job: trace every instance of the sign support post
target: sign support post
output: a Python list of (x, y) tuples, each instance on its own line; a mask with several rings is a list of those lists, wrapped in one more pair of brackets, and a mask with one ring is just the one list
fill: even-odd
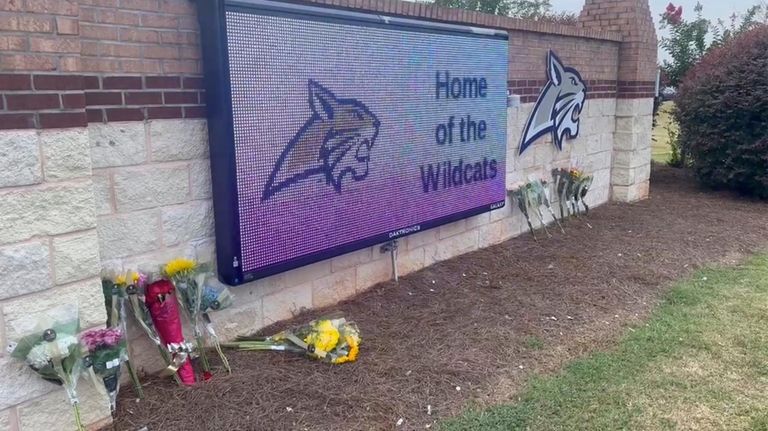
[(386, 243), (381, 246), (380, 250), (381, 254), (389, 252), (391, 256), (392, 271), (393, 277), (396, 283), (399, 282), (398, 272), (397, 267), (397, 255), (398, 241), (399, 240), (395, 239)]

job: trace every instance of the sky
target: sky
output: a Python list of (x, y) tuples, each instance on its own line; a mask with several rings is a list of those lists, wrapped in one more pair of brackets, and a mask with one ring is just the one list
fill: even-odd
[[(753, 5), (759, 3), (759, 0), (700, 0), (703, 7), (703, 16), (715, 23), (718, 19), (722, 19), (728, 22), (728, 18), (734, 13), (741, 13)], [(550, 0), (554, 11), (567, 11), (579, 13), (584, 3), (584, 0)], [(650, 0), (650, 6), (653, 17), (657, 27), (657, 37), (664, 35), (658, 27), (659, 16), (664, 10), (670, 0)], [(683, 7), (683, 16), (686, 20), (694, 15), (693, 9), (697, 2), (696, 0), (673, 0), (672, 3)], [(660, 60), (667, 57), (665, 53), (660, 50), (659, 55)]]

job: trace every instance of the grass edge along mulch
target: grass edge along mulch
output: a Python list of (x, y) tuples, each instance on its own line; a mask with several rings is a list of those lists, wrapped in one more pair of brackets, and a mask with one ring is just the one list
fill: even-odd
[(768, 355), (768, 335), (764, 329), (768, 320), (768, 254), (759, 254), (739, 266), (730, 268), (712, 267), (698, 271), (694, 276), (677, 284), (667, 293), (646, 323), (629, 327), (629, 331), (613, 350), (597, 352), (569, 364), (559, 374), (548, 376), (533, 376), (516, 403), (483, 410), (471, 410), (440, 425), (442, 431), (534, 429), (538, 430), (583, 429), (597, 430), (612, 429), (654, 430), (673, 429), (733, 429), (768, 430)]

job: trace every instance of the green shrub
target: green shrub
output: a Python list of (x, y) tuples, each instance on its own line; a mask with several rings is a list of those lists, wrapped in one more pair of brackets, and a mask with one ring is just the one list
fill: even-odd
[(669, 166), (679, 168), (684, 166), (685, 162), (683, 159), (682, 150), (680, 145), (679, 132), (674, 128), (667, 124), (665, 128), (668, 138), (668, 142), (670, 149), (670, 154), (667, 163)]
[(684, 163), (690, 163), (702, 183), (715, 188), (726, 188), (768, 199), (768, 26), (762, 26), (756, 29), (746, 32), (706, 54), (697, 65), (687, 73), (680, 88), (675, 116), (680, 126), (680, 150)]

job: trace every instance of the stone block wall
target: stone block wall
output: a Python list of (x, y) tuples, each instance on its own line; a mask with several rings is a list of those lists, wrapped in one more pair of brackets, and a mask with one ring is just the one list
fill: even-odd
[[(185, 0), (0, 0), (0, 164), (0, 275), (0, 343), (13, 339), (40, 312), (61, 303), (79, 303), (83, 328), (100, 325), (105, 319), (98, 273), (103, 267), (150, 268), (175, 257), (187, 256), (210, 262), (215, 254), (207, 132), (195, 3)], [(648, 187), (652, 69), (655, 64), (655, 39), (646, 0), (587, 0), (579, 26), (555, 25), (393, 0), (333, 0), (333, 6), (503, 29), (510, 33), (509, 89), (522, 103), (508, 108), (508, 153), (506, 171), (508, 189), (531, 178), (548, 178), (553, 167), (579, 166), (596, 177), (587, 201), (594, 207), (613, 199), (629, 201), (647, 197)], [(226, 339), (290, 317), (303, 309), (329, 306), (391, 277), (390, 257), (371, 247), (233, 288), (237, 304), (215, 315), (218, 333)], [(440, 261), (498, 243), (527, 231), (527, 226), (514, 201), (506, 207), (406, 237), (400, 241), (398, 269), (402, 276)], [(578, 68), (590, 91), (581, 117), (580, 135), (558, 152), (546, 137), (518, 156), (522, 130), (545, 79), (545, 58), (551, 48), (567, 66)], [(73, 429), (64, 393), (10, 359), (4, 349), (0, 353), (0, 429), (26, 430)], [(108, 418), (108, 407), (85, 380), (80, 382), (86, 422), (95, 424)], [(137, 331), (133, 331), (131, 349), (143, 371), (152, 372), (160, 366), (158, 354)]]

